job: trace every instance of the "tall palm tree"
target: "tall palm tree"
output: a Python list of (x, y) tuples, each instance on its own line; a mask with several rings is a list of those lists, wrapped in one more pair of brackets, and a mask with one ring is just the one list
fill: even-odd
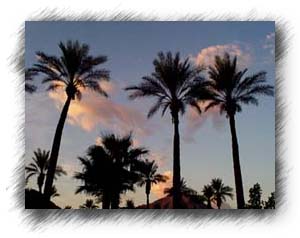
[(61, 51), (61, 57), (50, 56), (42, 52), (36, 52), (38, 62), (30, 70), (36, 73), (46, 75), (41, 83), (46, 83), (50, 84), (47, 90), (55, 90), (62, 87), (65, 91), (67, 98), (61, 113), (54, 137), (50, 157), (49, 168), (47, 174), (44, 192), (46, 199), (50, 199), (50, 193), (53, 182), (55, 170), (57, 163), (63, 129), (71, 101), (76, 99), (81, 100), (81, 91), (84, 89), (90, 89), (95, 91), (104, 96), (107, 96), (106, 92), (100, 87), (99, 82), (101, 80), (108, 80), (109, 76), (109, 72), (104, 69), (96, 69), (97, 66), (106, 62), (108, 57), (104, 56), (100, 56), (94, 57), (89, 54), (89, 46), (85, 44), (81, 44), (77, 41), (68, 41), (65, 43), (59, 43), (59, 47)]
[(214, 195), (214, 190), (212, 186), (210, 185), (205, 185), (203, 188), (202, 192), (205, 198), (206, 198), (207, 204), (207, 208), (210, 209), (212, 208), (211, 203), (212, 200)]
[(134, 185), (138, 182), (139, 178), (138, 170), (137, 172), (134, 165), (141, 156), (147, 154), (149, 151), (141, 147), (133, 148), (132, 134), (122, 137), (118, 137), (113, 134), (109, 134), (102, 137), (102, 146), (97, 145), (91, 146), (88, 150), (86, 157), (78, 157), (83, 166), (82, 172), (77, 172), (74, 177), (82, 181), (84, 183), (76, 189), (76, 193), (84, 192), (93, 196), (95, 196), (102, 202), (102, 206), (104, 209), (115, 208), (119, 208), (120, 199), (120, 195), (125, 193), (128, 191), (134, 191)]
[(232, 152), (235, 181), (237, 205), (239, 209), (244, 208), (245, 204), (241, 169), (239, 155), (239, 149), (235, 123), (235, 114), (242, 111), (242, 104), (251, 104), (258, 105), (258, 101), (257, 96), (262, 95), (273, 96), (274, 94), (273, 86), (266, 84), (266, 72), (259, 72), (250, 76), (244, 77), (248, 69), (238, 70), (237, 65), (237, 56), (231, 59), (229, 54), (225, 53), (223, 58), (216, 56), (214, 66), (210, 66), (208, 72), (209, 77), (208, 81), (209, 85), (209, 91), (205, 95), (203, 92), (203, 88), (198, 89), (194, 87), (193, 96), (197, 96), (199, 100), (208, 100), (208, 105), (206, 106), (206, 110), (212, 107), (218, 106), (221, 114), (226, 113), (226, 117), (229, 119), (232, 141)]
[(150, 161), (146, 159), (145, 161), (141, 161), (138, 165), (139, 176), (140, 176), (138, 183), (137, 182), (138, 186), (144, 186), (145, 184), (145, 191), (146, 195), (147, 209), (149, 209), (149, 197), (151, 190), (152, 183), (153, 184), (158, 184), (156, 183), (166, 182), (168, 178), (167, 176), (160, 174), (157, 173), (158, 166), (157, 165), (155, 162), (156, 161)]
[(218, 209), (220, 209), (223, 202), (226, 201), (226, 197), (229, 197), (231, 200), (233, 197), (233, 192), (232, 194), (233, 189), (231, 187), (227, 186), (225, 186), (220, 178), (216, 178), (211, 181), (211, 186), (213, 189), (213, 201), (216, 202)]
[(30, 69), (26, 69), (25, 72), (25, 91), (29, 93), (31, 93), (35, 92), (37, 88), (36, 87), (36, 86), (28, 82), (28, 81), (32, 81), (34, 76), (38, 75), (36, 74), (38, 73)]
[[(44, 184), (45, 176), (47, 172), (49, 164), (49, 155), (50, 151), (43, 150), (43, 152), (39, 147), (36, 152), (35, 150), (34, 153), (34, 157), (32, 157), (33, 162), (32, 162), (27, 166), (25, 168), (26, 174), (27, 172), (26, 181), (28, 181), (30, 177), (35, 176), (37, 176), (37, 183), (39, 190), (40, 193), (42, 193), (42, 188)], [(67, 174), (63, 169), (61, 166), (57, 166), (55, 172), (55, 178), (56, 180), (57, 176), (65, 175)]]
[(159, 109), (162, 109), (162, 117), (167, 109), (169, 109), (171, 114), (172, 120), (174, 127), (173, 152), (173, 183), (174, 191), (173, 200), (174, 208), (178, 208), (180, 204), (180, 182), (181, 178), (180, 171), (180, 147), (179, 124), (179, 113), (184, 114), (187, 104), (197, 108), (198, 111), (201, 112), (200, 108), (190, 93), (191, 89), (197, 86), (200, 90), (204, 83), (203, 79), (200, 75), (202, 69), (191, 64), (189, 58), (182, 61), (181, 62), (179, 53), (176, 53), (174, 57), (171, 52), (164, 53), (159, 51), (157, 58), (153, 61), (154, 71), (151, 75), (142, 77), (143, 82), (136, 86), (127, 87), (125, 90), (133, 91), (128, 98), (135, 99), (141, 97), (148, 97), (157, 99), (156, 103), (151, 107), (148, 113), (148, 118), (152, 117)]
[(97, 206), (92, 199), (87, 199), (83, 205), (79, 206), (79, 208), (84, 209), (94, 209), (98, 208), (98, 204)]

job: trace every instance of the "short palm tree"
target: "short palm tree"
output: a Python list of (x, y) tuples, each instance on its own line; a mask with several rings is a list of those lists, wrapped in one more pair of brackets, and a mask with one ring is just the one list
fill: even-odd
[[(196, 194), (198, 194), (196, 193), (198, 192), (193, 189), (187, 186), (186, 182), (184, 178), (181, 178), (180, 185), (179, 183), (180, 190), (180, 194), (183, 195), (188, 196), (192, 196)], [(164, 193), (168, 195), (169, 196), (173, 196), (174, 192), (174, 188), (173, 187), (169, 187), (164, 189)]]
[(25, 72), (25, 91), (29, 93), (32, 93), (36, 91), (36, 86), (28, 82), (33, 80), (33, 77), (37, 75), (37, 72), (34, 71), (30, 69), (26, 69)]
[(157, 99), (156, 103), (151, 108), (148, 113), (148, 118), (152, 117), (159, 109), (162, 109), (162, 117), (168, 108), (171, 114), (172, 120), (174, 127), (173, 152), (173, 183), (174, 191), (173, 200), (174, 208), (178, 208), (180, 204), (180, 182), (181, 178), (180, 171), (180, 147), (179, 124), (179, 113), (184, 114), (187, 104), (197, 108), (198, 111), (201, 112), (199, 106), (190, 93), (191, 89), (197, 86), (198, 89), (202, 88), (204, 83), (205, 83), (203, 79), (200, 75), (202, 68), (196, 67), (191, 64), (189, 58), (182, 61), (181, 62), (179, 53), (176, 53), (174, 57), (171, 52), (165, 54), (159, 51), (157, 59), (153, 60), (154, 71), (151, 75), (142, 77), (143, 82), (139, 84), (140, 85), (127, 87), (126, 90), (132, 91), (129, 97), (131, 99), (135, 99), (141, 97), (148, 97)]
[(83, 166), (82, 172), (78, 172), (75, 174), (75, 178), (82, 181), (83, 184), (77, 188), (76, 193), (84, 192), (90, 195), (95, 196), (102, 202), (102, 207), (105, 209), (114, 208), (119, 208), (120, 199), (120, 195), (125, 193), (128, 191), (134, 191), (134, 186), (139, 180), (139, 173), (135, 169), (136, 162), (142, 155), (146, 155), (149, 151), (141, 147), (133, 147), (132, 134), (122, 137), (115, 136), (114, 134), (109, 134), (102, 137), (102, 146), (96, 145), (90, 147), (86, 157), (78, 157)]
[(212, 180), (211, 185), (211, 186), (213, 190), (213, 197), (212, 199), (216, 204), (218, 208), (219, 209), (220, 209), (223, 202), (226, 201), (226, 197), (229, 197), (231, 200), (233, 197), (233, 192), (232, 194), (233, 189), (231, 187), (227, 186), (225, 186), (220, 178), (216, 178)]
[(208, 89), (208, 93), (204, 94), (203, 92), (203, 88), (194, 88), (193, 96), (197, 96), (199, 100), (208, 100), (207, 110), (212, 107), (218, 106), (221, 114), (224, 112), (229, 120), (232, 140), (232, 151), (234, 172), (236, 192), (237, 205), (239, 209), (244, 208), (245, 204), (242, 177), (239, 154), (239, 149), (235, 123), (235, 117), (237, 113), (242, 111), (242, 104), (251, 104), (258, 105), (258, 101), (257, 96), (261, 95), (274, 96), (273, 86), (266, 84), (266, 72), (260, 72), (244, 78), (244, 76), (248, 69), (238, 70), (237, 65), (237, 57), (231, 59), (229, 54), (225, 53), (223, 58), (216, 56), (214, 66), (210, 66), (208, 73), (209, 77), (208, 81), (209, 85)]
[(96, 69), (97, 66), (106, 62), (108, 57), (104, 56), (100, 56), (94, 57), (89, 54), (89, 46), (85, 44), (81, 44), (77, 41), (68, 41), (65, 43), (59, 43), (59, 47), (61, 51), (61, 57), (50, 56), (42, 52), (36, 52), (38, 62), (29, 70), (32, 72), (45, 75), (42, 83), (46, 83), (50, 84), (47, 90), (55, 90), (62, 87), (65, 91), (67, 98), (61, 113), (54, 137), (50, 156), (49, 167), (46, 180), (44, 192), (46, 199), (50, 199), (50, 193), (53, 182), (56, 167), (59, 153), (61, 139), (64, 126), (70, 104), (72, 100), (81, 99), (81, 91), (85, 89), (90, 89), (95, 91), (104, 96), (107, 96), (106, 92), (100, 87), (99, 82), (101, 80), (108, 80), (109, 76), (109, 72), (104, 69)]
[(97, 206), (92, 199), (87, 199), (83, 205), (79, 206), (79, 208), (84, 209), (94, 209), (98, 208), (98, 204)]
[(146, 159), (145, 161), (141, 161), (139, 164), (138, 168), (139, 174), (140, 177), (138, 182), (138, 186), (144, 186), (145, 184), (145, 191), (146, 195), (147, 209), (149, 208), (149, 196), (151, 191), (151, 187), (153, 183), (154, 184), (165, 182), (167, 181), (168, 177), (164, 175), (160, 174), (157, 173), (158, 166), (157, 165), (155, 162), (156, 161), (150, 161)]
[(211, 185), (205, 185), (203, 188), (202, 192), (207, 202), (207, 208), (210, 209), (212, 208), (211, 203), (212, 200), (214, 195), (214, 191)]
[[(32, 158), (33, 162), (32, 162), (27, 166), (25, 168), (25, 172), (27, 173), (26, 177), (26, 181), (28, 181), (30, 177), (35, 176), (37, 176), (37, 183), (39, 190), (40, 193), (42, 193), (42, 188), (44, 184), (45, 176), (47, 172), (49, 164), (49, 155), (50, 151), (43, 150), (43, 152), (39, 147), (36, 152), (35, 150), (34, 153), (34, 157)], [(55, 178), (56, 180), (56, 176), (66, 175), (67, 174), (63, 169), (61, 166), (57, 166), (55, 172)]]

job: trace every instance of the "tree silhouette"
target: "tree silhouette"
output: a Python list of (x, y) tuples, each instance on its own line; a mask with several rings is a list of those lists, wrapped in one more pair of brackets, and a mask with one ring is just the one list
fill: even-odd
[(153, 184), (158, 184), (156, 183), (166, 182), (168, 178), (167, 176), (159, 174), (157, 172), (158, 167), (155, 161), (150, 161), (146, 159), (145, 161), (141, 161), (138, 163), (137, 164), (137, 169), (139, 172), (139, 177), (138, 186), (144, 186), (145, 184), (145, 191), (146, 195), (147, 209), (149, 209), (149, 197), (151, 190), (152, 183)]
[[(49, 164), (49, 155), (50, 151), (43, 150), (43, 152), (39, 147), (34, 153), (34, 157), (32, 158), (33, 162), (32, 162), (27, 166), (25, 167), (26, 177), (26, 181), (28, 181), (30, 177), (35, 176), (37, 176), (37, 183), (39, 190), (40, 193), (42, 193), (42, 188), (44, 184), (45, 176), (47, 172)], [(67, 175), (67, 174), (63, 169), (61, 166), (57, 166), (55, 172), (55, 179), (59, 176), (63, 175)]]
[[(182, 196), (188, 197), (194, 204), (199, 204), (203, 205), (205, 200), (204, 196), (200, 195), (199, 195), (197, 191), (187, 186), (186, 182), (184, 178), (182, 178), (179, 185), (180, 189), (180, 196), (182, 199)], [(169, 188), (164, 188), (164, 193), (168, 195), (166, 196), (173, 196), (174, 192), (173, 186)], [(178, 208), (186, 208), (184, 203), (180, 198), (180, 203)]]
[(37, 72), (34, 71), (30, 69), (26, 69), (25, 72), (25, 91), (29, 93), (31, 93), (35, 92), (37, 88), (36, 87), (36, 86), (28, 82), (33, 80), (33, 77), (37, 75)]
[(214, 196), (214, 190), (212, 186), (210, 185), (205, 185), (203, 188), (202, 192), (204, 197), (206, 198), (207, 206), (208, 209), (212, 209), (211, 202)]
[(212, 200), (215, 202), (218, 208), (219, 209), (220, 209), (223, 202), (226, 201), (226, 197), (229, 197), (231, 200), (233, 197), (233, 192), (232, 194), (233, 189), (231, 187), (223, 185), (222, 179), (218, 178), (214, 178), (216, 179), (212, 179), (211, 184), (212, 189), (213, 187), (213, 192), (214, 192)]
[(87, 199), (84, 204), (79, 206), (80, 209), (95, 209), (99, 207), (94, 203), (94, 201), (92, 199)]
[(136, 86), (127, 87), (126, 90), (132, 91), (129, 97), (131, 99), (135, 99), (141, 97), (148, 97), (157, 99), (156, 103), (151, 107), (148, 113), (148, 118), (152, 117), (159, 109), (162, 109), (162, 116), (164, 115), (167, 109), (169, 109), (171, 114), (172, 120), (174, 127), (173, 152), (173, 185), (174, 189), (173, 202), (174, 208), (178, 208), (180, 204), (180, 182), (181, 178), (180, 173), (180, 147), (179, 124), (179, 113), (184, 114), (187, 104), (197, 108), (198, 112), (201, 112), (200, 108), (190, 93), (191, 89), (197, 86), (198, 90), (203, 86), (204, 80), (200, 75), (202, 69), (194, 66), (190, 63), (189, 57), (182, 61), (181, 62), (179, 53), (176, 53), (174, 57), (171, 52), (164, 53), (159, 51), (157, 58), (153, 61), (154, 71), (151, 75), (142, 77), (143, 82)]
[(68, 205), (67, 205), (63, 208), (66, 209), (72, 209), (72, 206)]
[(134, 148), (131, 134), (123, 137), (119, 137), (113, 134), (110, 134), (102, 136), (102, 146), (97, 145), (91, 146), (88, 150), (86, 157), (78, 157), (83, 166), (82, 172), (78, 172), (75, 174), (75, 178), (80, 180), (84, 183), (76, 189), (76, 193), (84, 192), (97, 197), (100, 202), (101, 200), (103, 209), (114, 208), (119, 208), (120, 199), (120, 195), (125, 193), (128, 191), (134, 191), (134, 186), (140, 178), (137, 170), (136, 172), (134, 164), (141, 156), (149, 153), (145, 148), (139, 147)]
[(253, 75), (247, 77), (243, 77), (247, 71), (247, 69), (239, 71), (237, 68), (237, 57), (231, 59), (229, 54), (225, 53), (223, 58), (216, 56), (214, 66), (210, 66), (208, 71), (209, 77), (209, 93), (203, 93), (203, 88), (198, 89), (195, 87), (193, 92), (194, 96), (197, 96), (198, 100), (208, 100), (207, 110), (212, 107), (218, 106), (221, 114), (225, 112), (229, 121), (232, 139), (232, 147), (233, 163), (235, 180), (237, 204), (239, 209), (244, 208), (245, 205), (242, 178), (239, 155), (239, 149), (235, 123), (235, 114), (242, 111), (242, 104), (251, 104), (258, 105), (258, 101), (257, 96), (261, 95), (274, 96), (273, 87), (267, 84), (266, 83), (266, 72), (259, 72)]
[(261, 198), (262, 190), (259, 183), (255, 183), (253, 187), (249, 189), (249, 198), (247, 208), (256, 209), (262, 209), (262, 203)]
[(264, 209), (275, 209), (275, 192), (272, 192), (270, 196), (269, 196), (267, 201), (265, 202), (264, 203)]
[(134, 209), (135, 208), (134, 201), (132, 200), (126, 200), (126, 208), (129, 209)]
[(61, 52), (61, 57), (50, 56), (42, 52), (36, 52), (38, 62), (29, 70), (35, 74), (41, 74), (46, 75), (41, 83), (50, 83), (48, 90), (55, 90), (62, 87), (66, 92), (67, 98), (61, 113), (54, 137), (50, 156), (49, 167), (47, 174), (44, 192), (46, 199), (50, 199), (50, 194), (52, 186), (59, 153), (61, 139), (65, 121), (71, 101), (76, 99), (81, 100), (81, 91), (84, 89), (90, 89), (95, 91), (104, 96), (107, 96), (106, 92), (100, 87), (99, 82), (101, 80), (108, 80), (109, 76), (109, 72), (103, 69), (99, 70), (95, 67), (107, 61), (107, 56), (100, 56), (94, 57), (89, 54), (89, 46), (85, 44), (81, 44), (77, 41), (68, 41), (65, 43), (59, 43), (59, 48)]

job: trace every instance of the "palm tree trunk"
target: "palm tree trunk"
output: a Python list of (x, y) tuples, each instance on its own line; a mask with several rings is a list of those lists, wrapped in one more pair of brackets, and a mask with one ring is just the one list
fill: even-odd
[(146, 202), (147, 206), (147, 209), (149, 209), (149, 194), (146, 194), (147, 200), (147, 204)]
[(173, 114), (174, 133), (173, 148), (173, 186), (174, 190), (173, 199), (173, 208), (177, 209), (180, 208), (180, 176), (181, 178), (180, 171), (180, 144), (179, 129), (179, 125), (178, 112)]
[(109, 209), (110, 207), (110, 196), (109, 198), (108, 194), (104, 193), (103, 196), (102, 205), (102, 209)]
[(115, 194), (117, 195), (112, 196), (111, 203), (111, 208), (114, 209), (118, 209), (119, 208), (120, 198), (120, 194)]
[(62, 134), (65, 122), (70, 104), (71, 100), (71, 97), (68, 97), (63, 108), (56, 130), (52, 146), (47, 173), (46, 181), (45, 183), (44, 194), (47, 201), (50, 201), (51, 191), (51, 190), (53, 183), (55, 171), (56, 169), (57, 161), (59, 153), (60, 146)]
[(232, 140), (232, 146), (233, 164), (234, 168), (235, 184), (236, 190), (237, 208), (239, 209), (243, 209), (245, 205), (244, 198), (243, 185), (242, 181), (242, 177), (240, 165), (239, 154), (238, 142), (236, 132), (235, 124), (235, 120), (234, 115), (230, 115), (229, 117), (230, 125)]
[(45, 174), (41, 173), (38, 178), (38, 183), (39, 191), (42, 195), (42, 187), (44, 183)]

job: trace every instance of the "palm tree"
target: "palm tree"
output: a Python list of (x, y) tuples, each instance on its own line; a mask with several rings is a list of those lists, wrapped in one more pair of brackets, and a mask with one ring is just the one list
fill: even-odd
[[(35, 176), (37, 176), (37, 183), (39, 190), (40, 193), (42, 193), (42, 188), (44, 184), (45, 176), (47, 172), (49, 164), (49, 155), (50, 151), (43, 150), (43, 152), (39, 147), (36, 152), (35, 150), (34, 153), (34, 157), (32, 158), (33, 162), (32, 162), (27, 166), (25, 168), (26, 174), (27, 172), (26, 181), (28, 181), (30, 177)], [(55, 172), (55, 179), (59, 176), (63, 175), (67, 175), (67, 174), (63, 169), (61, 166), (57, 166)]]
[(55, 90), (62, 87), (65, 90), (67, 98), (61, 113), (54, 137), (50, 156), (49, 167), (46, 180), (44, 192), (46, 199), (50, 199), (50, 193), (53, 182), (55, 170), (57, 163), (59, 152), (61, 139), (65, 121), (71, 101), (76, 99), (81, 100), (81, 91), (84, 89), (90, 89), (95, 91), (104, 96), (107, 96), (106, 92), (101, 88), (98, 81), (103, 79), (108, 80), (109, 76), (109, 72), (104, 69), (99, 70), (95, 67), (107, 61), (107, 56), (100, 56), (94, 57), (89, 54), (89, 46), (85, 44), (81, 44), (77, 41), (67, 41), (65, 45), (63, 42), (59, 43), (59, 47), (61, 51), (61, 56), (59, 57), (46, 55), (44, 52), (36, 52), (38, 62), (29, 70), (32, 72), (45, 75), (42, 83), (50, 83), (48, 90)]
[(129, 199), (127, 200), (126, 201), (126, 207), (124, 208), (130, 209), (134, 209), (135, 207), (134, 201), (130, 199)]
[[(197, 193), (198, 192), (193, 189), (187, 186), (186, 182), (184, 178), (181, 178), (179, 186), (180, 190), (180, 195), (191, 196), (197, 194)], [(164, 189), (164, 193), (168, 195), (169, 196), (173, 196), (175, 191), (173, 187), (169, 187), (171, 188), (166, 188)]]
[(141, 161), (141, 163), (138, 163), (138, 169), (140, 178), (138, 184), (138, 186), (142, 186), (141, 187), (145, 185), (146, 200), (147, 204), (147, 209), (149, 209), (149, 197), (151, 189), (152, 184), (158, 184), (156, 183), (166, 182), (168, 178), (167, 176), (159, 174), (157, 172), (158, 167), (155, 161), (150, 161), (146, 159), (145, 161)]
[(202, 192), (204, 196), (206, 199), (207, 203), (207, 207), (208, 209), (212, 209), (211, 202), (213, 198), (214, 194), (214, 191), (211, 185), (205, 185), (203, 188)]
[(208, 105), (206, 106), (206, 110), (212, 107), (218, 106), (221, 114), (225, 112), (226, 116), (229, 120), (232, 140), (232, 152), (235, 181), (237, 205), (239, 209), (244, 208), (245, 204), (241, 169), (239, 155), (239, 149), (235, 123), (235, 114), (242, 111), (242, 104), (251, 104), (258, 105), (258, 101), (257, 96), (261, 95), (274, 96), (273, 86), (266, 84), (266, 72), (262, 71), (247, 77), (244, 76), (248, 69), (238, 70), (237, 65), (237, 56), (231, 59), (229, 54), (225, 53), (224, 57), (216, 56), (214, 67), (210, 66), (208, 73), (209, 77), (208, 81), (209, 85), (208, 89), (210, 90), (205, 95), (202, 88), (199, 89), (195, 88), (192, 94), (200, 100), (208, 100)]
[(32, 93), (36, 91), (36, 86), (28, 82), (28, 81), (32, 81), (34, 76), (38, 75), (36, 74), (38, 73), (30, 69), (26, 69), (25, 72), (25, 91), (29, 93)]
[(87, 199), (83, 205), (79, 206), (79, 208), (84, 209), (94, 209), (99, 207), (94, 203), (95, 202), (91, 199)]
[(223, 185), (222, 179), (218, 178), (214, 178), (216, 179), (212, 179), (211, 186), (213, 190), (213, 201), (216, 202), (218, 209), (220, 209), (223, 202), (226, 201), (226, 197), (229, 197), (231, 200), (233, 197), (233, 192), (232, 194), (233, 189), (231, 187)]
[(132, 135), (130, 134), (124, 137), (118, 137), (113, 134), (109, 134), (102, 137), (102, 146), (97, 145), (91, 146), (88, 150), (86, 157), (78, 157), (83, 166), (82, 172), (77, 172), (74, 177), (82, 181), (84, 183), (76, 189), (76, 193), (84, 192), (90, 195), (95, 196), (102, 202), (102, 208), (106, 209), (113, 208), (119, 208), (120, 199), (120, 195), (125, 193), (128, 191), (134, 191), (134, 185), (139, 181), (139, 175), (134, 166), (136, 162), (142, 155), (146, 155), (149, 151), (141, 147), (133, 147)]
[(173, 181), (174, 193), (173, 200), (174, 208), (178, 208), (180, 201), (180, 182), (181, 178), (180, 171), (180, 147), (179, 124), (179, 113), (184, 114), (187, 105), (191, 105), (201, 112), (196, 100), (191, 96), (190, 92), (192, 88), (196, 87), (200, 89), (205, 83), (200, 74), (203, 68), (195, 67), (190, 63), (189, 57), (182, 61), (181, 62), (179, 52), (173, 57), (171, 51), (165, 54), (159, 51), (157, 59), (153, 60), (154, 72), (149, 76), (145, 76), (142, 78), (143, 82), (136, 86), (127, 87), (125, 90), (133, 91), (128, 98), (135, 99), (141, 97), (149, 97), (158, 99), (156, 102), (151, 108), (148, 113), (148, 118), (152, 117), (159, 109), (162, 109), (162, 117), (167, 109), (169, 109), (171, 114), (172, 120), (174, 127), (173, 152)]

